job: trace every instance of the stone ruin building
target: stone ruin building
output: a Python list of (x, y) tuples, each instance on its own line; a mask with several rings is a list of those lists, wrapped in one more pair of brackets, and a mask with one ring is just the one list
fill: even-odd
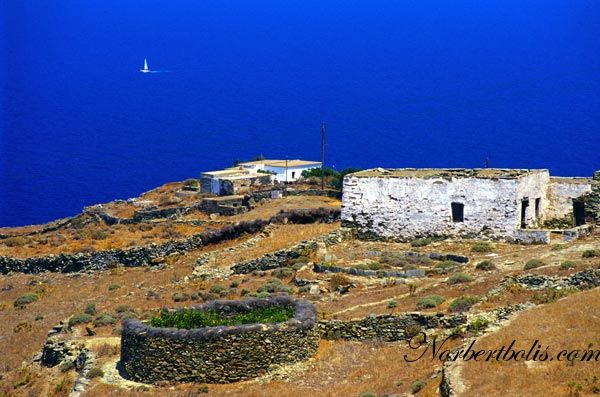
[(355, 229), (362, 238), (404, 241), (420, 237), (461, 237), (468, 238), (480, 236), (526, 243), (548, 243), (553, 227), (544, 225), (562, 224), (564, 230), (555, 232), (563, 233), (566, 240), (588, 233), (591, 229), (590, 222), (597, 220), (600, 197), (600, 172), (596, 172), (593, 178), (573, 178), (551, 177), (546, 169), (388, 169), (376, 168), (347, 175), (344, 179), (342, 206), (342, 223)]

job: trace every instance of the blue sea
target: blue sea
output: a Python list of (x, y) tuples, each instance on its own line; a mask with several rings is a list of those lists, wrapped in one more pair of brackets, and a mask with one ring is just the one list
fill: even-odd
[[(198, 176), (203, 171), (229, 166), (235, 159), (246, 160), (254, 157), (320, 159), (320, 122), (325, 121), (327, 130), (326, 163), (332, 167), (482, 167), (488, 157), (492, 167), (549, 168), (552, 174), (588, 176), (600, 166), (600, 2), (595, 0), (477, 0), (283, 1), (271, 0), (79, 1), (7, 0), (0, 2), (0, 226), (34, 224), (76, 214), (86, 205), (131, 197), (163, 183)], [(144, 58), (157, 73), (140, 74)]]

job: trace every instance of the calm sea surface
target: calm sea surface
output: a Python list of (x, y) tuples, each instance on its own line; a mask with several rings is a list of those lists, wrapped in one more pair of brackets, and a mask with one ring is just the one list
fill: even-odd
[[(9, 0), (0, 2), (0, 226), (38, 223), (78, 213), (84, 205), (134, 196), (161, 183), (197, 176), (202, 170), (217, 169), (256, 156), (318, 159), (320, 155), (320, 121), (327, 122), (327, 164), (338, 169), (346, 167), (481, 167), (488, 156), (494, 167), (549, 168), (554, 175), (590, 175), (600, 164), (600, 2), (595, 0), (401, 1), (132, 1), (126, 0), (98, 2)], [(147, 74), (138, 72), (147, 57), (150, 68), (164, 72)]]

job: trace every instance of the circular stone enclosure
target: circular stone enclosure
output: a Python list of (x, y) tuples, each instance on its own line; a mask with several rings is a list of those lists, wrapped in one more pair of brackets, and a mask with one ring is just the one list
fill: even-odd
[(154, 327), (134, 319), (126, 320), (123, 324), (121, 339), (121, 353), (120, 368), (125, 378), (145, 383), (154, 383), (162, 381), (213, 383), (228, 383), (249, 379), (263, 374), (273, 365), (292, 363), (308, 359), (315, 354), (320, 338), (316, 320), (316, 309), (312, 303), (302, 300), (294, 300), (286, 296), (278, 296), (265, 299), (250, 299), (237, 301), (223, 300), (211, 301), (199, 306), (191, 307), (195, 310), (216, 311), (226, 316), (272, 306), (285, 306), (293, 308), (295, 314), (288, 321), (277, 323), (251, 324), (183, 329)]

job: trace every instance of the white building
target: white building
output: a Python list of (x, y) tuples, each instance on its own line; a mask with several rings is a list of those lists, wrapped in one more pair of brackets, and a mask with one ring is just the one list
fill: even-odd
[(540, 228), (544, 221), (551, 218), (572, 217), (574, 227), (585, 223), (585, 209), (580, 197), (591, 191), (592, 181), (586, 178), (550, 178), (548, 170), (490, 169), (383, 169), (379, 168), (350, 174), (344, 178), (342, 210), (342, 222), (355, 228), (364, 237), (403, 240), (426, 236), (455, 237), (472, 237), (480, 235), (522, 241), (548, 238), (549, 232), (539, 233), (535, 229)]
[(240, 163), (239, 166), (258, 172), (260, 171), (273, 173), (275, 178), (279, 182), (294, 182), (300, 178), (303, 171), (315, 168), (321, 168), (321, 162), (294, 159), (296, 160), (264, 160), (253, 161)]

